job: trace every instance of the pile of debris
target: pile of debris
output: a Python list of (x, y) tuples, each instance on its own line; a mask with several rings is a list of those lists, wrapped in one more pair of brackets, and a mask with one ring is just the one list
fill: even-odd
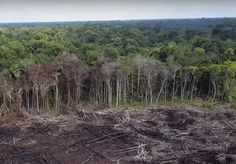
[(163, 164), (172, 163), (200, 164), (207, 163), (218, 163), (220, 164), (236, 162), (236, 111), (231, 110), (223, 111), (211, 111), (165, 108), (165, 109), (129, 110), (109, 110), (99, 111), (77, 110), (71, 114), (55, 116), (32, 115), (28, 114), (23, 118), (20, 118), (0, 126), (0, 163), (9, 164), (23, 164), (27, 163), (34, 164), (71, 164), (75, 163), (88, 164), (97, 163), (106, 164), (117, 163), (121, 164), (130, 163), (159, 163)]

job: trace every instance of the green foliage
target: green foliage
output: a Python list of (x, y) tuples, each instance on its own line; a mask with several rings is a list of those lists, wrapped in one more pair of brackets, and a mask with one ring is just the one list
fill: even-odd
[(33, 58), (34, 63), (37, 64), (48, 62), (50, 61), (50, 57), (48, 55), (42, 54), (35, 54), (37, 55), (33, 55), (32, 60)]
[(234, 61), (227, 61), (225, 62), (224, 63), (224, 64), (226, 68), (226, 70), (229, 76), (233, 78), (235, 77), (236, 73), (236, 62)]
[[(38, 64), (52, 62), (58, 62), (58, 59), (63, 52), (68, 52), (63, 54), (70, 57), (71, 54), (89, 66), (95, 68), (99, 65), (99, 57), (103, 55), (107, 62), (113, 63), (113, 67), (117, 66), (116, 71), (121, 72), (120, 78), (125, 75), (130, 83), (132, 74), (133, 82), (133, 89), (138, 91), (131, 93), (140, 99), (144, 99), (144, 92), (153, 93), (154, 100), (157, 96), (163, 83), (166, 85), (160, 94), (160, 99), (171, 99), (174, 101), (180, 101), (180, 97), (186, 99), (193, 97), (203, 98), (210, 101), (215, 93), (216, 100), (234, 103), (235, 99), (236, 69), (236, 41), (235, 32), (236, 26), (235, 19), (229, 20), (232, 24), (225, 24), (224, 20), (201, 20), (157, 21), (105, 22), (101, 23), (97, 22), (66, 25), (61, 25), (17, 27), (0, 27), (0, 71), (8, 70), (12, 75), (17, 76), (30, 64)], [(149, 80), (153, 81), (148, 90), (145, 83), (149, 74)], [(124, 87), (124, 82), (121, 78), (121, 86)], [(135, 79), (139, 72), (139, 80)], [(204, 104), (200, 100), (196, 104)], [(112, 78), (112, 85), (114, 86), (114, 78)], [(204, 106), (211, 106), (209, 103)], [(129, 83), (127, 87), (131, 87)], [(115, 74), (112, 71), (111, 75)]]
[(224, 53), (223, 59), (226, 60), (224, 59), (236, 60), (236, 56), (235, 51), (233, 48), (229, 48), (225, 50)]
[[(37, 56), (47, 55), (51, 58), (55, 57), (63, 51), (68, 51), (75, 54), (78, 54), (78, 57), (90, 65), (96, 61), (98, 56), (103, 54), (115, 61), (120, 56), (128, 56), (134, 54), (142, 54), (146, 56), (151, 56), (163, 62), (170, 56), (174, 56), (176, 62), (177, 61), (184, 66), (188, 65), (205, 66), (212, 64), (221, 64), (227, 60), (235, 60), (235, 40), (231, 36), (227, 34), (227, 39), (223, 40), (223, 33), (219, 33), (219, 30), (227, 29), (227, 26), (220, 29), (217, 27), (211, 27), (212, 31), (216, 28), (218, 33), (209, 33), (197, 28), (191, 31), (180, 29), (163, 29), (157, 25), (155, 21), (148, 22), (136, 23), (108, 22), (110, 23), (98, 24), (94, 23), (83, 25), (59, 26), (44, 26), (13, 28), (9, 29), (4, 27), (1, 28), (0, 41), (0, 56), (3, 60), (1, 63), (1, 68), (8, 69), (10, 64), (9, 60), (13, 60), (15, 58), (26, 58)], [(170, 23), (166, 22), (165, 27)], [(219, 38), (215, 37), (219, 34)], [(34, 54), (33, 56), (29, 55)]]
[(233, 86), (231, 89), (230, 87), (229, 96), (228, 98), (230, 103), (235, 104), (236, 104), (236, 86)]
[(194, 53), (198, 56), (200, 56), (200, 57), (205, 55), (205, 50), (203, 48), (197, 47), (194, 49)]

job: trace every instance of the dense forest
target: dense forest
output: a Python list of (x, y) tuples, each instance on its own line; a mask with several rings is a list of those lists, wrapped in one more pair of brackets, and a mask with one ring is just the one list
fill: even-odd
[(2, 111), (21, 108), (43, 110), (57, 110), (61, 105), (68, 106), (75, 106), (81, 103), (99, 104), (116, 107), (126, 104), (135, 104), (154, 105), (162, 102), (179, 103), (203, 101), (236, 104), (236, 18), (227, 19), (165, 20), (93, 22), (84, 22), (44, 24), (1, 24), (0, 29), (0, 103)]

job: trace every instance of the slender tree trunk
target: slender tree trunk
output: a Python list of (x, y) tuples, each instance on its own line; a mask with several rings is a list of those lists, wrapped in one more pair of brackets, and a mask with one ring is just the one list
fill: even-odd
[(22, 103), (22, 92), (21, 94), (22, 89), (19, 89), (17, 92), (17, 106), (20, 110), (21, 109)]
[(40, 111), (39, 100), (39, 89), (40, 88), (36, 87), (36, 99), (37, 109), (38, 113)]
[(46, 103), (47, 111), (49, 111), (50, 110), (49, 105), (49, 98), (47, 93), (46, 99)]
[(106, 91), (107, 88), (105, 84), (103, 84), (101, 89), (102, 99), (102, 103), (105, 104), (106, 104), (107, 100), (107, 99), (106, 96), (107, 98), (106, 92), (107, 94), (107, 89)]
[(116, 107), (120, 106), (119, 105), (119, 83), (118, 72), (117, 74), (116, 87)]
[(173, 78), (172, 92), (172, 105), (173, 105), (175, 94), (175, 75)]
[(126, 95), (127, 85), (126, 87), (127, 83), (127, 76), (125, 74), (124, 80), (124, 84), (123, 88), (124, 86), (123, 93), (123, 100), (125, 104), (126, 102)]
[(138, 77), (137, 82), (137, 96), (139, 94), (139, 90), (140, 82), (140, 68), (138, 68), (138, 75), (137, 79)]
[(76, 105), (78, 105), (80, 100), (80, 88), (77, 84), (76, 86)]
[(198, 81), (198, 79), (196, 79), (195, 82), (195, 91), (193, 92), (193, 96), (196, 97), (198, 96), (198, 87), (197, 89), (198, 85), (197, 87)]
[[(210, 99), (211, 96), (210, 96), (211, 95), (211, 90), (212, 90), (211, 83), (212, 83), (211, 77), (208, 78), (208, 93), (207, 93), (207, 99)], [(210, 75), (211, 76), (211, 75)]]
[(28, 111), (30, 107), (30, 101), (29, 90), (27, 90), (27, 107)]
[(58, 109), (58, 101), (59, 97), (58, 99), (59, 95), (58, 97), (59, 93), (58, 88), (58, 84), (56, 84), (55, 89), (55, 108), (56, 112)]
[(71, 96), (70, 89), (70, 82), (68, 78), (67, 81), (67, 105), (69, 108), (70, 104), (70, 94)]
[[(98, 83), (97, 88), (97, 92), (96, 90), (97, 94), (97, 102), (100, 103), (100, 96), (101, 98), (100, 94), (100, 90), (101, 84)], [(102, 85), (104, 85), (103, 82)]]
[(133, 99), (134, 89), (134, 82), (133, 73), (131, 76), (131, 89), (132, 97)]
[(149, 73), (148, 78), (148, 85), (150, 98), (150, 103), (152, 106), (153, 102), (153, 96), (152, 89), (151, 80), (151, 76)]
[(93, 103), (93, 97), (92, 99), (93, 95), (92, 93), (93, 87), (92, 83), (89, 88), (89, 96), (88, 94), (89, 97), (88, 98), (89, 102)]
[(156, 100), (156, 104), (158, 104), (161, 94), (164, 88), (165, 82), (165, 81), (164, 79), (161, 85), (161, 87)]
[(145, 103), (147, 107), (148, 105), (148, 93), (146, 89), (145, 94)]
[(217, 91), (216, 83), (211, 77), (211, 79), (213, 86), (213, 93), (212, 102), (216, 101), (215, 100), (216, 95)]
[(121, 98), (122, 88), (122, 84), (123, 83), (119, 82), (119, 99), (118, 97), (119, 101), (119, 104), (121, 102)]
[(193, 76), (193, 80), (191, 90), (190, 100), (193, 101), (193, 95), (195, 84), (196, 79), (194, 75)]
[(164, 92), (164, 100), (166, 104), (167, 100), (167, 83), (166, 81), (165, 85), (164, 89), (165, 87)]
[(110, 108), (112, 105), (112, 90), (110, 84), (110, 80), (107, 80), (108, 94), (108, 104)]
[(184, 82), (182, 90), (181, 102), (183, 102), (185, 98), (185, 93), (187, 85), (188, 77), (188, 75), (185, 75), (184, 80)]
[(129, 79), (129, 75), (127, 75), (126, 84), (126, 93), (125, 98), (127, 103), (127, 94), (128, 96), (130, 92)]

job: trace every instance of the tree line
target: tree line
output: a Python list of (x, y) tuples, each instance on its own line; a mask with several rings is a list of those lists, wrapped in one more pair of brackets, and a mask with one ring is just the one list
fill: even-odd
[(23, 27), (0, 27), (0, 68), (1, 72), (0, 99), (1, 107), (5, 109), (20, 108), (53, 109), (57, 110), (61, 105), (74, 106), (84, 102), (116, 106), (129, 103), (140, 103), (148, 105), (153, 105), (162, 102), (184, 102), (199, 99), (215, 102), (236, 103), (236, 53), (236, 26), (217, 26), (205, 28), (189, 29), (180, 28), (176, 29), (170, 28), (161, 28), (154, 23), (143, 21), (141, 25), (133, 23), (112, 22), (108, 24), (87, 24), (79, 25)]

